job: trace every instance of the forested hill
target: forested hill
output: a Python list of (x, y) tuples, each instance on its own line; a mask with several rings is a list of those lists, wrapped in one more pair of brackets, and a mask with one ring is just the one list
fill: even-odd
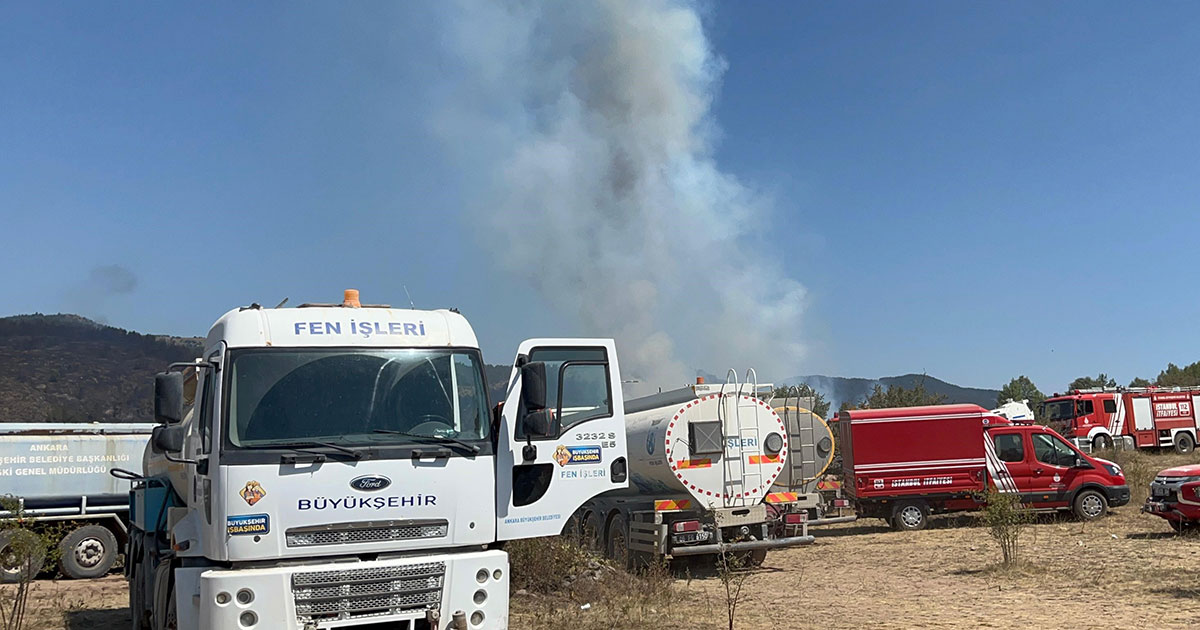
[(0, 422), (152, 422), (153, 374), (173, 362), (190, 360), (201, 353), (201, 339), (148, 335), (103, 325), (76, 315), (61, 314), (49, 315), (37, 314), (0, 318)]

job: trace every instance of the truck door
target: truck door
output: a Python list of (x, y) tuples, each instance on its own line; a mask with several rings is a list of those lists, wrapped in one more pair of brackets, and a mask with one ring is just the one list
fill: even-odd
[(533, 339), (521, 343), (499, 415), (496, 469), (497, 540), (507, 540), (560, 534), (569, 517), (585, 502), (601, 492), (628, 487), (627, 455), (621, 383), (614, 341), (610, 339)]
[(1033, 448), (1028, 459), (1030, 472), (1026, 486), (1022, 488), (1022, 493), (1033, 507), (1061, 507), (1067, 505), (1066, 493), (1077, 470), (1073, 468), (1078, 454), (1060, 438), (1050, 432), (1030, 432), (1029, 437)]

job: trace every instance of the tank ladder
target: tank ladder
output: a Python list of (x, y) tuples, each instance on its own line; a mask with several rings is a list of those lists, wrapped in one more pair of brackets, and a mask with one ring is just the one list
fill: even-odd
[[(754, 399), (744, 404), (740, 394), (737, 400), (737, 417), (739, 453), (742, 467), (742, 479), (743, 489), (747, 486), (756, 490), (762, 486), (763, 476), (761, 472), (763, 464), (763, 437), (759, 431), (763, 408), (757, 401), (758, 385), (756, 371), (750, 367), (746, 373), (745, 384), (750, 391), (745, 394)], [(755, 504), (762, 500), (762, 496), (742, 496), (742, 505)], [(757, 458), (757, 465), (749, 466), (750, 458)], [(748, 416), (749, 426), (745, 426)]]

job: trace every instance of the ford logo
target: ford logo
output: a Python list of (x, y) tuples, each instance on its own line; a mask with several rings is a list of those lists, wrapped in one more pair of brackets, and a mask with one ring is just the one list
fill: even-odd
[(354, 489), (361, 491), (374, 491), (381, 490), (390, 486), (391, 482), (389, 478), (381, 476), (375, 476), (363, 476), (355, 478), (350, 482), (350, 486)]

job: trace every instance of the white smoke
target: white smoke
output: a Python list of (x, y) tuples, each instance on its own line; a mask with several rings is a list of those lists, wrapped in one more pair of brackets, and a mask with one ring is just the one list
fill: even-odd
[(446, 16), (450, 52), (462, 66), (449, 74), (462, 80), (445, 83), (436, 125), (464, 168), (477, 177), (470, 219), (481, 227), (498, 264), (529, 279), (548, 303), (578, 321), (579, 334), (616, 337), (625, 378), (640, 379), (644, 390), (674, 387), (688, 381), (698, 368), (724, 373), (727, 367), (756, 367), (761, 380), (793, 376), (801, 356), (800, 329), (805, 291), (764, 254), (768, 204), (716, 165), (712, 155), (715, 130), (710, 110), (724, 64), (712, 52), (694, 5), (666, 0), (602, 0), (598, 2), (488, 3), (462, 2)]

